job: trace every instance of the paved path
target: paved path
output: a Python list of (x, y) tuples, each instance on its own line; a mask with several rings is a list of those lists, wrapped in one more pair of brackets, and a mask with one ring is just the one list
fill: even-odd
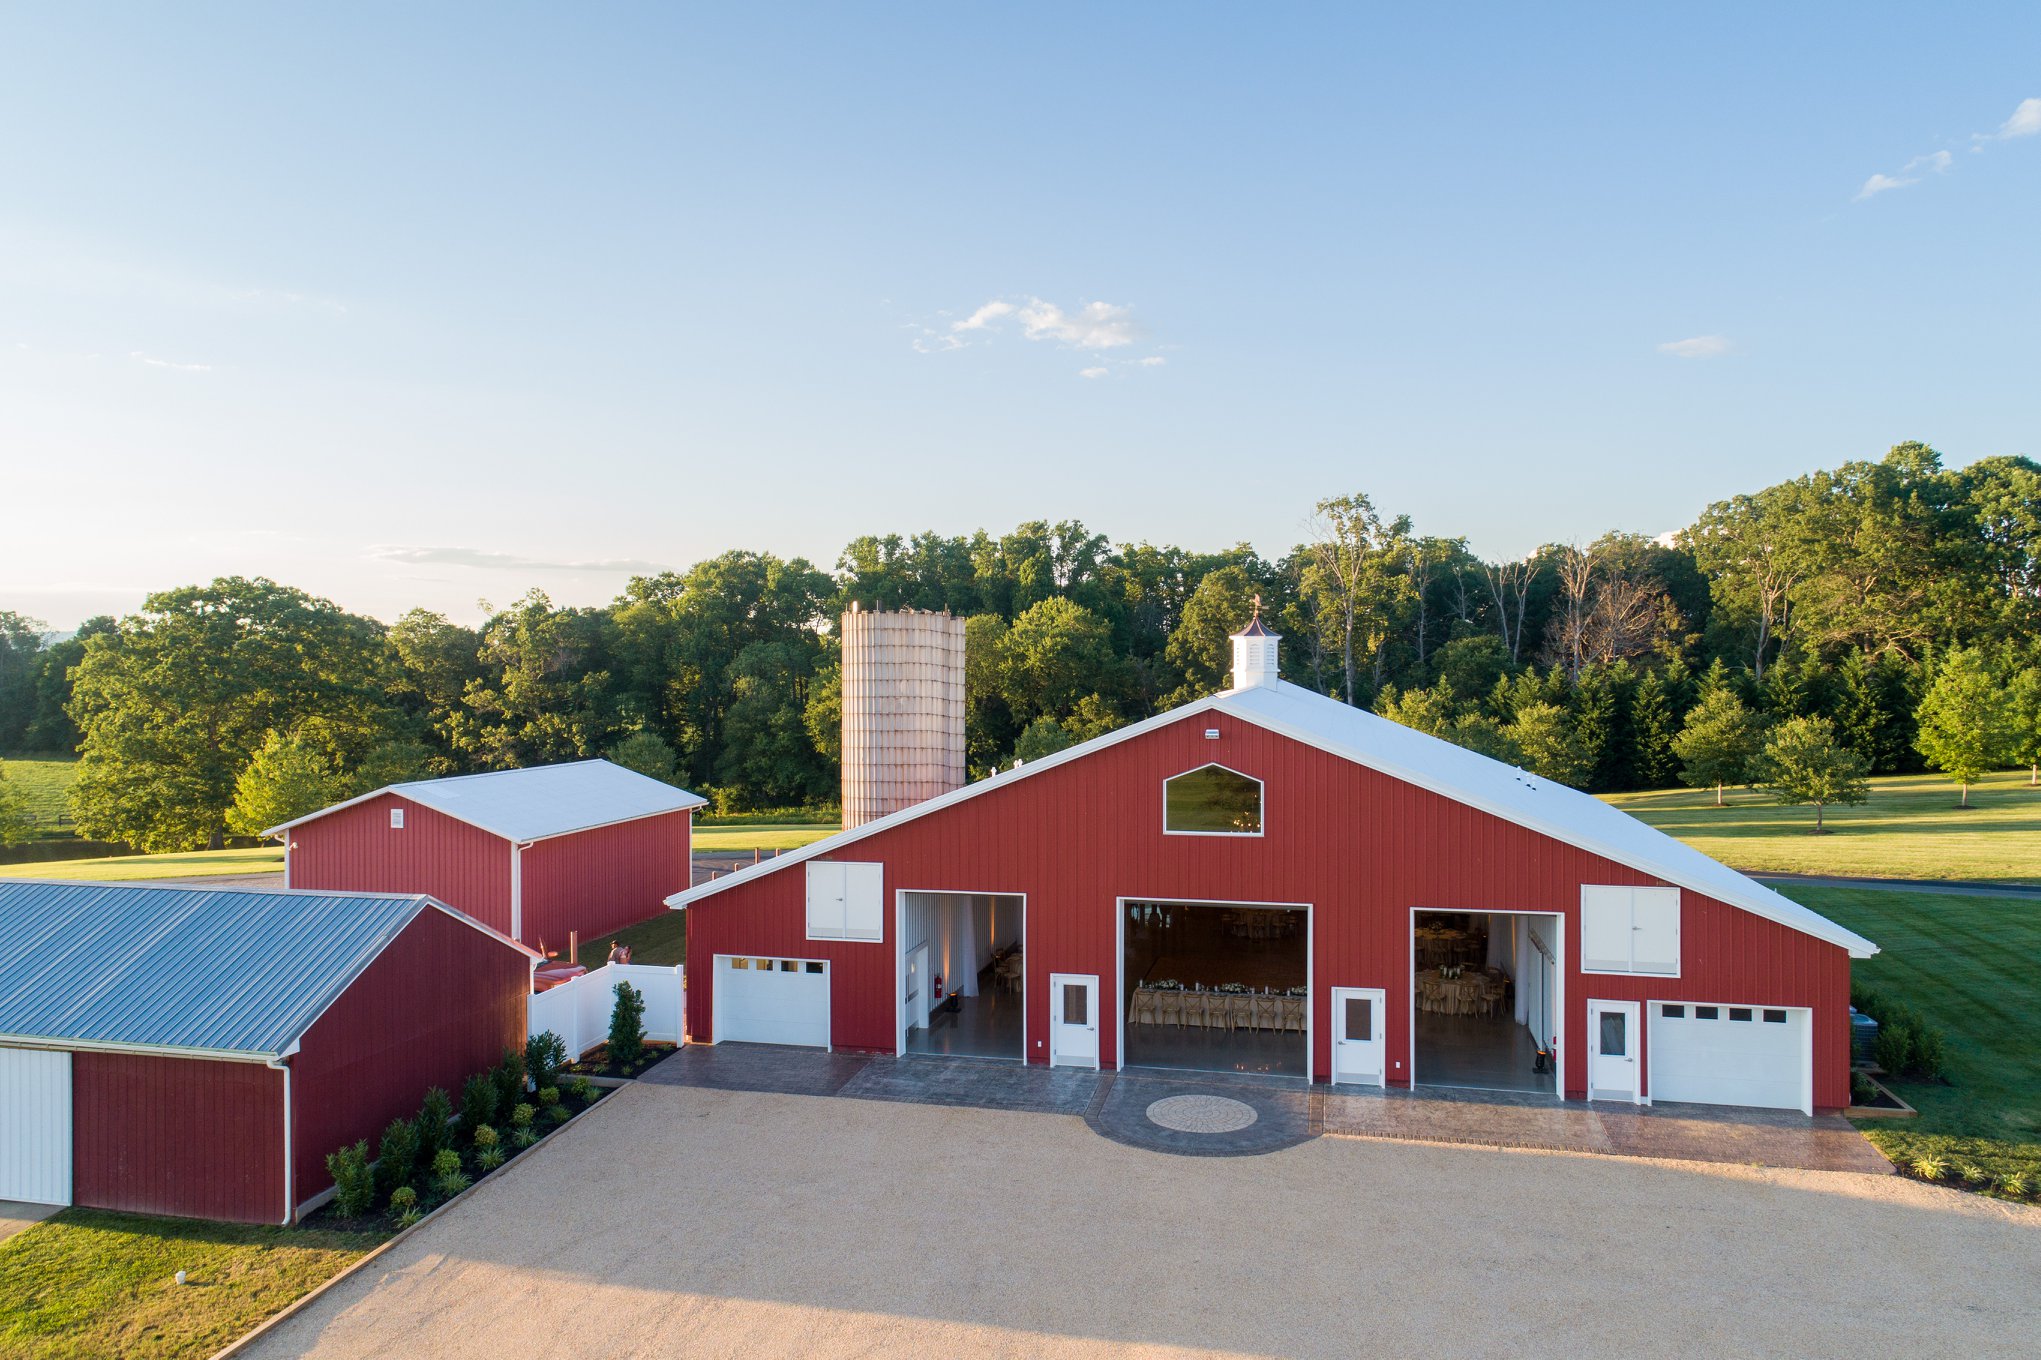
[(252, 1357), (504, 1359), (553, 1334), (575, 1354), (610, 1357), (1172, 1356), (1741, 1356), (2031, 1356), (2040, 1320), (2041, 1213), (1903, 1179), (1322, 1138), (1262, 1157), (1188, 1158), (1129, 1148), (1094, 1135), (1078, 1117), (640, 1084), (621, 1091), (253, 1346)]
[(57, 1206), (34, 1204), (0, 1199), (0, 1243), (56, 1212)]
[(1803, 886), (1839, 888), (1856, 888), (1947, 895), (2028, 897), (2041, 898), (2041, 886), (1995, 881), (1927, 880), (1754, 873), (1749, 876), (1762, 883), (1777, 887)]
[[(1081, 1114), (1094, 1132), (1130, 1146), (1188, 1155), (1250, 1155), (1275, 1151), (1324, 1134), (1890, 1175), (1888, 1161), (1841, 1116), (1661, 1103), (1651, 1107), (1570, 1101), (1514, 1093), (1427, 1089), (1417, 1093), (1314, 1086), (1299, 1079), (1134, 1068), (1108, 1073), (966, 1059), (854, 1055), (783, 1046), (730, 1043), (685, 1047), (645, 1075), (655, 1084), (1041, 1113)], [(1190, 1134), (1158, 1124), (1148, 1113), (1156, 1101), (1184, 1097), (1231, 1100), (1254, 1112), (1235, 1129)]]

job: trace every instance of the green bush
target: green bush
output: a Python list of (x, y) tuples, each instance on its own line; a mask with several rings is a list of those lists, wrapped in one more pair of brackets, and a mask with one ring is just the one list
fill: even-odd
[(556, 1086), (548, 1085), (540, 1089), (537, 1093), (539, 1103), (542, 1108), (548, 1108), (558, 1105), (560, 1101), (560, 1093)]
[(643, 1020), (645, 1005), (643, 993), (627, 982), (618, 982), (613, 990), (615, 999), (608, 1036), (608, 1055), (611, 1065), (618, 1068), (633, 1068), (643, 1056), (645, 1039)]
[(1943, 1032), (1929, 1023), (1911, 1007), (1873, 992), (1852, 986), (1852, 1004), (1878, 1021), (1879, 1029), (1874, 1048), (1876, 1062), (1890, 1076), (1934, 1080), (1943, 1080), (1946, 1067), (1946, 1047)]
[(376, 1177), (378, 1188), (387, 1196), (410, 1181), (416, 1169), (419, 1149), (416, 1126), (409, 1120), (399, 1118), (392, 1121), (384, 1131), (379, 1143)]
[(397, 1187), (389, 1197), (389, 1208), (400, 1215), (406, 1210), (415, 1208), (418, 1203), (418, 1195), (416, 1190), (408, 1184)]
[(452, 1104), (445, 1090), (435, 1086), (426, 1093), (416, 1122), (419, 1159), (431, 1165), (441, 1151), (452, 1143)]
[(544, 1118), (555, 1124), (562, 1124), (572, 1117), (572, 1113), (565, 1105), (555, 1104), (546, 1108), (544, 1112)]
[(396, 1219), (396, 1224), (399, 1229), (407, 1229), (415, 1225), (422, 1220), (423, 1212), (415, 1203), (398, 1212)]
[(1942, 1157), (1932, 1154), (1928, 1154), (1917, 1158), (1911, 1164), (1911, 1170), (1919, 1178), (1929, 1181), (1941, 1181), (1946, 1175), (1950, 1166)]
[(460, 1170), (461, 1164), (459, 1154), (450, 1148), (441, 1150), (432, 1158), (431, 1171), (436, 1180)]
[(529, 1127), (536, 1116), (536, 1107), (529, 1103), (518, 1103), (511, 1112), (511, 1123), (515, 1129), (523, 1129)]
[(1851, 1103), (1862, 1106), (1872, 1104), (1878, 1097), (1878, 1089), (1868, 1076), (1863, 1073), (1853, 1071), (1851, 1075)]
[(461, 1099), (461, 1121), (464, 1128), (470, 1131), (491, 1124), (495, 1118), (498, 1098), (493, 1073), (474, 1075), (463, 1085)]
[(335, 1199), (339, 1212), (345, 1217), (359, 1217), (372, 1211), (376, 1198), (376, 1180), (369, 1162), (369, 1151), (366, 1139), (327, 1155), (326, 1165), (335, 1186)]
[(528, 1127), (517, 1127), (512, 1134), (511, 1141), (514, 1147), (518, 1149), (530, 1148), (538, 1139), (538, 1134)]
[(548, 1087), (556, 1084), (560, 1070), (568, 1061), (564, 1041), (560, 1036), (549, 1030), (528, 1038), (525, 1048), (524, 1067), (531, 1084), (536, 1087)]
[(525, 1089), (525, 1067), (523, 1053), (514, 1049), (506, 1049), (500, 1062), (492, 1073), (497, 1091), (497, 1108), (499, 1112), (508, 1110), (524, 1097)]
[(476, 1156), (476, 1164), (484, 1172), (491, 1171), (501, 1166), (507, 1158), (502, 1147), (491, 1145), (480, 1149)]
[(1895, 1077), (1903, 1075), (1912, 1067), (1914, 1051), (1914, 1032), (1911, 1026), (1895, 1019), (1881, 1022), (1875, 1041), (1874, 1055), (1879, 1066), (1887, 1073)]
[(2012, 1199), (2027, 1199), (2033, 1195), (2034, 1180), (2026, 1173), (2015, 1171), (2002, 1175), (1998, 1180), (1999, 1191)]
[(495, 1147), (499, 1144), (500, 1137), (495, 1128), (487, 1124), (482, 1124), (475, 1127), (472, 1134), (473, 1144), (479, 1149), (487, 1149)]
[(472, 1184), (472, 1180), (465, 1171), (457, 1168), (451, 1172), (435, 1178), (434, 1188), (442, 1199), (450, 1199), (459, 1194)]
[(567, 1089), (570, 1095), (584, 1106), (592, 1104), (597, 1097), (595, 1086), (584, 1076), (577, 1076), (569, 1084)]

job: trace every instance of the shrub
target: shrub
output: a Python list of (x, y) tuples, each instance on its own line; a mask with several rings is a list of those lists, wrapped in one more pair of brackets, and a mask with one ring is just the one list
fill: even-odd
[(556, 1104), (548, 1107), (544, 1113), (544, 1117), (549, 1121), (555, 1124), (562, 1124), (572, 1117), (572, 1112), (563, 1105)]
[(645, 1040), (643, 1020), (645, 1002), (642, 992), (627, 982), (619, 982), (614, 989), (615, 1000), (608, 1036), (608, 1053), (610, 1064), (623, 1069), (635, 1066), (643, 1056)]
[(398, 1212), (396, 1219), (396, 1224), (399, 1229), (407, 1229), (415, 1225), (422, 1220), (423, 1212), (415, 1203)]
[(520, 1149), (530, 1148), (538, 1139), (538, 1135), (530, 1127), (518, 1127), (513, 1131), (511, 1140), (514, 1147)]
[(523, 1097), (525, 1088), (525, 1067), (523, 1053), (514, 1049), (506, 1049), (500, 1062), (492, 1073), (497, 1089), (497, 1108), (499, 1112), (508, 1110)]
[(431, 1164), (431, 1171), (436, 1180), (459, 1171), (461, 1166), (459, 1154), (450, 1148), (440, 1150), (434, 1157)]
[(524, 1067), (530, 1082), (536, 1087), (548, 1087), (555, 1084), (560, 1070), (568, 1061), (564, 1043), (560, 1036), (549, 1030), (528, 1038), (525, 1048)]
[(527, 1128), (533, 1121), (536, 1116), (536, 1109), (531, 1103), (518, 1103), (511, 1112), (511, 1122), (514, 1128), (519, 1129)]
[(377, 1185), (384, 1194), (391, 1194), (411, 1180), (417, 1165), (419, 1148), (416, 1127), (411, 1121), (400, 1118), (392, 1121), (384, 1131), (380, 1139), (376, 1172)]
[(568, 1092), (585, 1106), (593, 1103), (596, 1098), (596, 1087), (584, 1076), (577, 1076), (569, 1083)]
[(472, 1140), (477, 1148), (486, 1150), (497, 1146), (500, 1141), (500, 1137), (495, 1128), (487, 1124), (480, 1124), (473, 1129)]
[(2033, 1194), (2033, 1181), (2025, 1172), (2014, 1171), (2006, 1174), (1999, 1178), (1998, 1189), (2006, 1196), (2016, 1199), (2027, 1199)]
[(373, 1210), (376, 1197), (376, 1180), (369, 1164), (368, 1143), (363, 1139), (350, 1146), (342, 1148), (326, 1156), (326, 1165), (336, 1189), (335, 1199), (340, 1213), (347, 1217), (359, 1217)]
[(1875, 1057), (1880, 1067), (1887, 1073), (1896, 1077), (1905, 1074), (1912, 1066), (1914, 1047), (1912, 1027), (1895, 1017), (1891, 1020), (1881, 1021), (1875, 1044)]
[(1956, 1166), (1955, 1170), (1959, 1179), (1969, 1185), (1986, 1185), (1994, 1178), (1986, 1171), (1972, 1163), (1961, 1163)]
[(1912, 1070), (1915, 1075), (1930, 1080), (1942, 1080), (1946, 1062), (1944, 1034), (1939, 1028), (1917, 1020), (1913, 1030)]
[(537, 1093), (540, 1106), (545, 1109), (558, 1105), (560, 1101), (560, 1095), (557, 1087), (549, 1085), (541, 1088)]
[(479, 1149), (476, 1158), (476, 1164), (484, 1172), (491, 1171), (501, 1166), (507, 1158), (503, 1148), (493, 1145)]
[(1911, 1164), (1911, 1169), (1916, 1176), (1926, 1181), (1940, 1181), (1948, 1172), (1948, 1162), (1933, 1153), (1916, 1158)]
[(1851, 1075), (1851, 1103), (1862, 1106), (1872, 1104), (1878, 1097), (1878, 1090), (1869, 1077), (1862, 1073), (1853, 1071)]
[(417, 1120), (418, 1157), (429, 1164), (434, 1163), (440, 1151), (448, 1147), (452, 1140), (451, 1120), (453, 1107), (445, 1090), (433, 1086), (425, 1095)]
[(461, 1120), (464, 1128), (471, 1131), (493, 1123), (497, 1108), (497, 1089), (492, 1073), (473, 1076), (463, 1085), (461, 1099)]
[(408, 1209), (415, 1209), (418, 1203), (418, 1195), (416, 1190), (408, 1184), (401, 1185), (390, 1194), (389, 1207), (400, 1215)]
[(435, 1179), (435, 1189), (443, 1199), (450, 1199), (459, 1194), (472, 1184), (472, 1180), (464, 1170), (456, 1169)]

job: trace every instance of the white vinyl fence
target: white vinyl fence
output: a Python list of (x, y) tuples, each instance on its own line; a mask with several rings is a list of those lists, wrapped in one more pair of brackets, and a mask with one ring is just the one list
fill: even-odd
[(647, 1040), (681, 1042), (684, 992), (682, 967), (608, 964), (552, 989), (529, 997), (528, 1033), (535, 1035), (547, 1031), (559, 1034), (571, 1059), (606, 1041), (614, 1006), (616, 984), (629, 981), (645, 998), (644, 1029)]

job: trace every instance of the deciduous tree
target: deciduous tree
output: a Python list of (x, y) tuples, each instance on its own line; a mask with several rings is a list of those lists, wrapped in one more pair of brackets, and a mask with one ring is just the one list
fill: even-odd
[(1777, 726), (1769, 735), (1757, 763), (1757, 781), (1777, 802), (1787, 805), (1813, 804), (1817, 814), (1812, 834), (1824, 834), (1823, 815), (1826, 805), (1864, 803), (1868, 798), (1867, 764), (1862, 756), (1837, 740), (1833, 725), (1823, 717), (1797, 717)]
[(1717, 807), (1722, 806), (1724, 785), (1750, 783), (1753, 762), (1762, 748), (1762, 723), (1725, 687), (1707, 688), (1672, 745), (1681, 762), (1681, 779), (1692, 788), (1714, 787)]
[(1962, 785), (1961, 806), (1968, 807), (1969, 784), (2014, 758), (2015, 734), (2014, 716), (2004, 688), (1980, 652), (1966, 648), (1950, 652), (1943, 659), (1918, 709), (1916, 746), (1934, 767), (1948, 774)]

